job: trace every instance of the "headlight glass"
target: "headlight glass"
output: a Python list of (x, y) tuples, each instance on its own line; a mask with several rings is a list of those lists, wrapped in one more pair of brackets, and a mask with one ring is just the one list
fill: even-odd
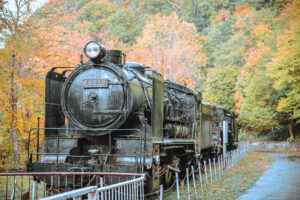
[(98, 43), (91, 41), (93, 42), (90, 42), (86, 45), (85, 50), (85, 52), (86, 56), (92, 59), (97, 57), (100, 53), (101, 52), (101, 48), (99, 44)]

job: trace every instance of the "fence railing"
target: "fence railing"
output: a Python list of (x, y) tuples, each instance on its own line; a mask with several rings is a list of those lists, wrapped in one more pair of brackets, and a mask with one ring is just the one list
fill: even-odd
[(143, 174), (142, 177), (132, 180), (127, 181), (104, 187), (98, 188), (97, 191), (100, 195), (99, 199), (104, 200), (110, 199), (123, 200), (128, 199), (139, 200), (139, 199), (143, 200), (144, 198), (144, 180), (145, 178)]
[[(239, 148), (232, 151), (227, 152), (224, 158), (222, 154), (216, 158), (206, 160), (202, 163), (198, 161), (198, 169), (195, 169), (193, 165), (189, 168), (186, 168), (186, 174), (183, 180), (179, 180), (179, 176), (176, 172), (176, 178), (172, 187), (164, 191), (169, 191), (176, 185), (177, 199), (186, 199), (190, 200), (192, 192), (193, 190), (194, 196), (197, 200), (198, 196), (199, 189), (201, 194), (204, 191), (202, 187), (219, 182), (221, 179), (228, 171), (231, 168), (245, 156), (246, 151), (245, 146), (240, 146)], [(163, 199), (163, 191), (162, 184), (160, 190), (152, 193), (153, 194), (160, 194), (160, 199)], [(187, 193), (180, 192), (180, 183), (182, 185), (186, 184)], [(190, 177), (193, 183), (193, 189), (190, 188)], [(197, 179), (196, 174), (199, 174)]]
[[(92, 186), (104, 188), (109, 187), (109, 188), (113, 187), (113, 191), (125, 191), (123, 185), (118, 184), (130, 181), (134, 181), (133, 188), (135, 192), (128, 193), (131, 195), (138, 194), (136, 191), (139, 191), (139, 195), (144, 189), (136, 188), (138, 184), (134, 182), (137, 180), (144, 179), (144, 174), (122, 173), (94, 172), (36, 172), (34, 173), (0, 173), (0, 199), (38, 199), (43, 198), (57, 194), (61, 192), (69, 192), (79, 188), (89, 187)], [(109, 190), (106, 191), (101, 191), (105, 193), (102, 194), (109, 194)], [(138, 186), (142, 186), (140, 182)]]
[[(245, 156), (246, 151), (245, 146), (242, 146), (232, 151), (227, 152), (225, 157), (222, 155), (217, 158), (209, 159), (208, 160), (203, 162), (203, 166), (199, 161), (198, 164), (198, 169), (194, 171), (194, 166), (191, 166), (191, 169), (187, 168), (186, 171), (186, 175), (183, 181), (184, 183), (186, 180), (187, 188), (187, 196), (180, 196), (179, 185), (178, 174), (176, 174), (177, 194), (177, 199), (187, 198), (189, 200), (191, 199), (191, 193), (190, 189), (189, 176), (192, 176), (193, 185), (194, 189), (194, 198), (198, 198), (197, 190), (197, 186), (199, 187), (200, 187), (200, 191), (203, 192), (203, 186), (207, 186), (211, 184), (216, 183), (220, 181), (222, 176), (224, 176), (228, 171), (231, 168), (240, 160)], [(195, 174), (198, 172), (199, 178), (199, 184), (197, 185)], [(204, 171), (204, 174), (201, 172)]]
[[(41, 200), (64, 200), (69, 198), (78, 199), (83, 199), (84, 196), (87, 196), (88, 200), (139, 200), (143, 200), (144, 198), (144, 177), (142, 174), (142, 177), (136, 179), (125, 181), (121, 183), (117, 183), (112, 185), (106, 186), (102, 186), (99, 188), (96, 186), (87, 187), (56, 195), (44, 198)], [(99, 183), (103, 184), (103, 179), (101, 178), (102, 181)]]
[(42, 200), (63, 200), (67, 199), (72, 198), (76, 200), (83, 199), (83, 196), (87, 195), (88, 199), (89, 200), (99, 200), (99, 196), (97, 192), (97, 186), (92, 186), (88, 187), (82, 188), (68, 192), (63, 193), (55, 195), (41, 199)]

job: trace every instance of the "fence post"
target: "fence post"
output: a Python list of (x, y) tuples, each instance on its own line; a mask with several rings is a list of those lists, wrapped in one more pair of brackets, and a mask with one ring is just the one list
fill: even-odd
[(209, 159), (209, 163), (210, 173), (211, 185), (213, 183), (212, 176), (211, 163), (211, 159)]
[(14, 200), (15, 198), (15, 192), (17, 181), (17, 177), (14, 182), (13, 190), (12, 191), (11, 200)]
[(178, 172), (176, 172), (176, 180), (177, 194), (177, 199), (180, 200), (179, 189), (179, 183)]
[(233, 162), (233, 167), (235, 164), (235, 151), (237, 150), (234, 150), (233, 153), (233, 160), (232, 158)]
[(227, 161), (226, 159), (227, 163), (227, 173), (230, 168), (230, 152), (228, 152), (227, 155)]
[(32, 200), (35, 200), (36, 184), (36, 181), (33, 180), (33, 185), (32, 196)]
[(233, 167), (235, 164), (235, 150), (233, 150), (233, 158), (232, 156)]
[(228, 164), (227, 160), (228, 156), (227, 157), (227, 153), (226, 151), (225, 156), (223, 159), (224, 165), (224, 173), (227, 172), (227, 164)]
[(193, 182), (194, 188), (195, 196), (197, 199), (197, 191), (196, 186), (195, 175), (194, 168), (195, 167), (191, 166), (192, 172)]
[(189, 181), (189, 171), (187, 167), (186, 170), (187, 182), (188, 196), (188, 200), (190, 200), (190, 194)]
[(219, 156), (218, 159), (218, 168), (219, 174), (218, 172), (219, 177), (219, 181), (221, 178), (221, 170), (220, 166), (221, 168), (220, 162), (221, 164), (221, 156)]
[(53, 182), (54, 184), (53, 176), (51, 176), (51, 181), (50, 194), (53, 195)]
[(222, 155), (221, 156), (221, 173), (222, 171), (221, 175), (223, 176), (223, 175), (224, 171), (223, 173), (224, 169), (224, 159)]
[(230, 168), (230, 152), (228, 152), (227, 161), (227, 173)]
[(163, 185), (160, 185), (160, 200), (163, 200)]
[(204, 167), (205, 171), (206, 185), (208, 184), (208, 180), (206, 166), (206, 161), (204, 161)]
[[(104, 186), (103, 181), (103, 177), (100, 177), (100, 187), (102, 188)], [(104, 199), (104, 196), (102, 191), (101, 194), (101, 200)]]
[(198, 167), (199, 173), (199, 177), (200, 181), (201, 193), (203, 190), (202, 185), (202, 181), (201, 168), (201, 163), (199, 160), (198, 163), (199, 169)]
[(216, 169), (215, 156), (213, 159), (214, 169), (215, 181), (217, 184), (217, 178)]

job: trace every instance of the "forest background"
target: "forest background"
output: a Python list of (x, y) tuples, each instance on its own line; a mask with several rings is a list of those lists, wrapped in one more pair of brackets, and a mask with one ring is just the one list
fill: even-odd
[[(25, 151), (28, 146), (28, 133), (31, 128), (37, 126), (37, 117), (44, 123), (44, 78), (47, 71), (55, 66), (77, 66), (80, 62), (80, 55), (86, 42), (92, 39), (98, 39), (109, 49), (120, 49), (127, 53), (127, 60), (138, 62), (149, 66), (162, 73), (165, 78), (188, 86), (202, 92), (204, 101), (234, 112), (241, 126), (240, 139), (249, 139), (286, 140), (290, 141), (299, 140), (300, 106), (300, 1), (293, 0), (156, 0), (48, 0), (39, 9), (34, 9), (38, 2), (31, 0), (0, 0), (0, 156), (0, 168), (20, 168), (26, 159)], [(36, 139), (34, 134), (30, 148), (36, 149)]]

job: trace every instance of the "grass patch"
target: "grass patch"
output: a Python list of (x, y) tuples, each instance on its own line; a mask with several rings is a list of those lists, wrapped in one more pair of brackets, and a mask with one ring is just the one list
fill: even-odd
[[(275, 157), (268, 155), (256, 152), (247, 152), (244, 158), (240, 161), (224, 175), (218, 183), (213, 184), (203, 187), (202, 193), (200, 190), (200, 184), (198, 176), (197, 178), (197, 187), (198, 199), (217, 200), (228, 200), (235, 199), (253, 185), (257, 180), (275, 161)], [(177, 199), (176, 193), (176, 189), (166, 193), (164, 193), (164, 200), (172, 200)], [(185, 185), (184, 190), (180, 190), (180, 195), (181, 199), (187, 199), (187, 188)], [(191, 199), (196, 199), (194, 196), (194, 191), (193, 184), (190, 184)], [(192, 183), (191, 180), (190, 178), (190, 183)]]

